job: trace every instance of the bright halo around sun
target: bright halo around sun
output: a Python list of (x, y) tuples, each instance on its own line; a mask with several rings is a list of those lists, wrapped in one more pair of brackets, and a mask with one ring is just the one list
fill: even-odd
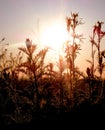
[(54, 24), (50, 26), (46, 29), (42, 35), (41, 39), (42, 41), (42, 45), (49, 47), (53, 50), (56, 51), (60, 51), (58, 50), (62, 49), (64, 42), (67, 41), (68, 35), (66, 28), (63, 24), (57, 23), (55, 24)]

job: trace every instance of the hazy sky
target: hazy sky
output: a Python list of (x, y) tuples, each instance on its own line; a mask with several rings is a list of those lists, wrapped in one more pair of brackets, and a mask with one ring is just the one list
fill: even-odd
[[(39, 30), (39, 33), (43, 32), (46, 28), (56, 21), (65, 22), (65, 17), (70, 15), (71, 12), (79, 13), (79, 17), (83, 18), (83, 21), (86, 23), (83, 25), (81, 25), (82, 27), (80, 31), (81, 32), (85, 35), (83, 36), (87, 38), (82, 46), (83, 51), (80, 52), (80, 57), (82, 60), (80, 66), (82, 66), (86, 61), (84, 60), (91, 56), (89, 48), (90, 50), (89, 36), (91, 35), (92, 27), (98, 20), (105, 22), (105, 0), (0, 0), (0, 37), (6, 37), (6, 41), (10, 43), (11, 44), (20, 43), (24, 41), (28, 37), (32, 38), (37, 36)], [(105, 39), (102, 43), (102, 47), (103, 49), (105, 48), (104, 43)], [(105, 30), (105, 25), (103, 25), (103, 30)]]

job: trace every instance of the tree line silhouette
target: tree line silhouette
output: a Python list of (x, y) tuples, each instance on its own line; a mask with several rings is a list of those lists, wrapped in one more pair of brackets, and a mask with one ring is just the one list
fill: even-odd
[[(57, 62), (57, 66), (58, 70), (54, 70), (54, 64), (49, 61), (49, 63), (45, 64), (45, 59), (46, 55), (50, 48), (45, 48), (37, 51), (37, 44), (33, 44), (30, 38), (26, 38), (25, 47), (18, 47), (19, 51), (16, 56), (11, 52), (8, 59), (6, 58), (8, 50), (6, 47), (1, 48), (0, 61), (0, 125), (6, 125), (22, 123), (26, 123), (33, 122), (37, 120), (50, 119), (55, 119), (55, 117), (65, 113), (69, 113), (78, 108), (79, 108), (85, 104), (90, 106), (99, 105), (104, 108), (105, 104), (104, 105), (105, 95), (104, 97), (105, 90), (104, 85), (105, 87), (105, 78), (101, 75), (104, 75), (105, 61), (105, 50), (101, 50), (101, 42), (105, 35), (105, 33), (102, 29), (103, 22), (98, 21), (93, 27), (92, 31), (93, 30), (92, 34), (90, 38), (91, 50), (91, 60), (87, 60), (90, 64), (90, 66), (86, 68), (86, 74), (80, 71), (78, 67), (75, 63), (76, 59), (81, 48), (81, 43), (84, 42), (84, 38), (82, 34), (77, 34), (76, 30), (78, 26), (84, 24), (78, 13), (71, 13), (70, 17), (66, 17), (67, 28), (68, 34), (73, 40), (68, 39), (64, 44), (65, 45), (64, 50), (64, 56), (59, 55), (59, 59)], [(95, 62), (94, 60), (96, 56), (97, 55), (97, 65), (95, 68)], [(27, 58), (24, 62), (23, 58), (23, 54), (25, 54)], [(0, 44), (5, 41), (4, 37), (0, 42)], [(79, 43), (76, 42), (78, 38)], [(98, 72), (98, 75), (95, 73)]]

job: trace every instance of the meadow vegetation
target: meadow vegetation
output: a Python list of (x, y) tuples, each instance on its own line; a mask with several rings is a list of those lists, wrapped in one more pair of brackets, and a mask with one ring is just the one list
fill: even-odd
[[(97, 21), (97, 22), (92, 29), (93, 31), (92, 35), (90, 38), (91, 49), (90, 56), (91, 56), (89, 60), (86, 61), (90, 63), (90, 66), (86, 68), (86, 73), (80, 71), (78, 67), (75, 63), (77, 56), (81, 49), (81, 43), (85, 40), (82, 34), (77, 34), (76, 29), (80, 25), (84, 24), (80, 18), (78, 13), (71, 13), (71, 17), (66, 17), (67, 28), (68, 34), (72, 37), (72, 41), (67, 40), (64, 44), (65, 45), (64, 54), (63, 56), (59, 56), (59, 60), (57, 62), (57, 70), (54, 69), (54, 64), (49, 61), (49, 63), (45, 64), (45, 59), (46, 55), (50, 48), (45, 48), (37, 51), (37, 44), (33, 44), (30, 38), (26, 38), (25, 43), (25, 47), (18, 47), (19, 51), (17, 55), (15, 55), (11, 52), (8, 59), (6, 58), (8, 50), (8, 46), (1, 48), (0, 53), (0, 126), (7, 126), (13, 124), (22, 124), (33, 123), (39, 120), (43, 121), (49, 119), (47, 120), (65, 119), (69, 117), (74, 113), (83, 113), (91, 112), (91, 114), (99, 110), (104, 112), (105, 102), (105, 79), (104, 75), (105, 61), (105, 50), (100, 49), (101, 45), (101, 41), (104, 37), (105, 33), (102, 29), (103, 22)], [(94, 59), (97, 55), (97, 67), (95, 64)], [(21, 54), (24, 53), (26, 56), (27, 60), (23, 60), (24, 55)], [(0, 44), (5, 41), (4, 37), (0, 42)], [(79, 43), (76, 42), (78, 38)], [(93, 109), (94, 107), (94, 111), (90, 111)]]

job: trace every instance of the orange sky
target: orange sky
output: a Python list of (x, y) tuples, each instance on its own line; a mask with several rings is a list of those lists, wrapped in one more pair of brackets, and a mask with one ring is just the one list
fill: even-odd
[[(52, 26), (56, 26), (56, 23), (62, 25), (62, 30), (65, 29), (65, 17), (70, 15), (71, 12), (78, 12), (81, 19), (82, 17), (85, 25), (79, 25), (81, 26), (79, 29), (78, 33), (83, 33), (83, 36), (87, 39), (85, 39), (83, 44), (81, 44), (81, 49), (80, 53), (77, 58), (76, 61), (77, 66), (82, 70), (85, 71), (88, 65), (90, 64), (87, 64), (86, 59), (91, 59), (91, 45), (89, 41), (89, 37), (91, 34), (93, 25), (98, 21), (96, 20), (105, 21), (105, 9), (104, 4), (105, 6), (105, 0), (42, 0), (0, 0), (0, 35), (2, 40), (2, 37), (6, 37), (6, 41), (5, 42), (10, 44), (11, 51), (12, 49), (15, 54), (15, 49), (16, 47), (16, 51), (18, 46), (20, 47), (24, 45), (25, 40), (27, 37), (33, 40), (36, 44), (41, 44), (38, 42), (43, 40), (41, 39), (42, 35), (49, 30), (51, 31), (48, 32), (53, 34), (48, 34), (52, 41), (52, 40), (56, 33), (52, 33), (51, 30)], [(104, 38), (101, 44), (101, 48), (103, 49), (105, 48), (105, 44), (104, 43), (105, 39)], [(55, 32), (59, 32), (60, 28), (55, 28)], [(51, 44), (53, 44), (53, 42), (58, 42), (58, 40), (56, 37), (56, 41), (51, 42)], [(103, 30), (105, 30), (105, 25), (103, 25)], [(62, 35), (62, 34), (63, 33), (59, 34)], [(45, 39), (49, 40), (46, 38), (45, 38)]]

